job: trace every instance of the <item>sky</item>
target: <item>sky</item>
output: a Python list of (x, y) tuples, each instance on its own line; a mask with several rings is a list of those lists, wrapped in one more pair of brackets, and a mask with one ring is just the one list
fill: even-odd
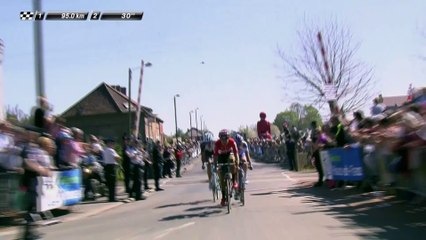
[[(142, 59), (152, 63), (152, 67), (145, 69), (143, 81), (141, 103), (153, 109), (164, 122), (164, 130), (167, 135), (173, 133), (175, 128), (173, 98), (177, 93), (177, 111), (178, 127), (185, 130), (189, 128), (190, 111), (198, 108), (198, 128), (202, 119), (206, 125), (216, 136), (220, 129), (234, 129), (255, 124), (261, 111), (266, 112), (268, 120), (273, 121), (277, 113), (284, 111), (294, 100), (289, 98), (284, 89), (282, 62), (277, 54), (277, 46), (286, 51), (294, 50), (297, 45), (297, 32), (308, 19), (314, 22), (326, 22), (331, 19), (351, 30), (354, 41), (361, 43), (356, 58), (373, 67), (376, 85), (372, 87), (374, 92), (381, 93), (385, 96), (406, 94), (410, 83), (417, 87), (426, 85), (426, 61), (420, 59), (426, 55), (426, 0), (405, 1), (401, 0), (331, 0), (325, 1), (313, 0), (94, 0), (42, 0), (42, 9), (46, 12), (60, 11), (145, 12), (142, 21), (43, 21), (43, 37), (45, 84), (46, 95), (54, 106), (54, 114), (61, 114), (102, 82), (112, 85), (128, 86), (128, 68), (133, 68), (132, 95), (136, 101), (139, 75), (138, 67)], [(33, 26), (32, 21), (20, 21), (19, 12), (32, 10), (32, 0), (1, 0), (0, 11), (0, 36), (5, 45), (3, 68), (3, 87), (0, 91), (6, 106), (18, 107), (28, 114), (36, 102)]]

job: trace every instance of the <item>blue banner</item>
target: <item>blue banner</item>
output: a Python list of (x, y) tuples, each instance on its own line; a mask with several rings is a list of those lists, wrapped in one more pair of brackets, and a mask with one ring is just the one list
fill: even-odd
[(75, 169), (71, 170), (63, 171), (59, 172), (59, 187), (63, 192), (63, 203), (65, 206), (72, 205), (79, 203), (81, 200), (81, 174), (80, 169)]
[(364, 180), (363, 163), (362, 147), (350, 147), (348, 148), (335, 148), (324, 151), (321, 152), (321, 159), (322, 165), (326, 179), (341, 180), (356, 181)]
[(71, 169), (73, 170), (59, 171), (52, 171), (52, 177), (38, 177), (38, 183), (37, 190), (38, 194), (37, 199), (37, 211), (44, 211), (48, 210), (76, 204), (80, 202), (82, 197), (81, 184), (81, 173), (80, 169)]

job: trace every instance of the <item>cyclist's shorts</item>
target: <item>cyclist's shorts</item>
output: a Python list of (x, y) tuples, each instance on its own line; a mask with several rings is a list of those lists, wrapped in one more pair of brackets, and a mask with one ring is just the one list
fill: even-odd
[(225, 154), (219, 154), (218, 157), (218, 163), (228, 163), (228, 158), (230, 162), (231, 163), (235, 163), (235, 156), (233, 154), (227, 153)]
[(213, 153), (211, 151), (205, 150), (202, 152), (202, 162), (209, 162), (209, 159), (211, 159), (213, 155)]

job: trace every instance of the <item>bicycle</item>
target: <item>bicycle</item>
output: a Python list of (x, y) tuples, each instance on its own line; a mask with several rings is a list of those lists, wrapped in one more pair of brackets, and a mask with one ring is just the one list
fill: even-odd
[(226, 194), (225, 199), (227, 203), (227, 211), (229, 215), (231, 207), (231, 202), (233, 190), (233, 183), (232, 179), (231, 166), (235, 164), (229, 162), (229, 160), (228, 159), (228, 163), (219, 163), (217, 164), (221, 171), (225, 181), (225, 190)]
[[(242, 166), (240, 166), (238, 172), (239, 170), (239, 177), (238, 175), (239, 181), (239, 196), (241, 205), (244, 206), (245, 204), (245, 197), (244, 193), (245, 191), (245, 187), (246, 177), (243, 169)], [(241, 163), (244, 164), (246, 163)]]
[(211, 188), (213, 197), (213, 202), (217, 202), (215, 201), (218, 200), (220, 188), (219, 178), (217, 172), (216, 166), (212, 163), (211, 164), (211, 170), (210, 168), (211, 174), (210, 184)]

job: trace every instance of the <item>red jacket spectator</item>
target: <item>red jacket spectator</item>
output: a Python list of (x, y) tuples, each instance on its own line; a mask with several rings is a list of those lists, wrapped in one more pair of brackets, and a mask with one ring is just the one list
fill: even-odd
[(257, 122), (257, 129), (258, 137), (261, 139), (272, 139), (271, 132), (270, 122), (266, 120), (266, 114), (262, 112), (261, 111), (260, 116), (261, 120)]

